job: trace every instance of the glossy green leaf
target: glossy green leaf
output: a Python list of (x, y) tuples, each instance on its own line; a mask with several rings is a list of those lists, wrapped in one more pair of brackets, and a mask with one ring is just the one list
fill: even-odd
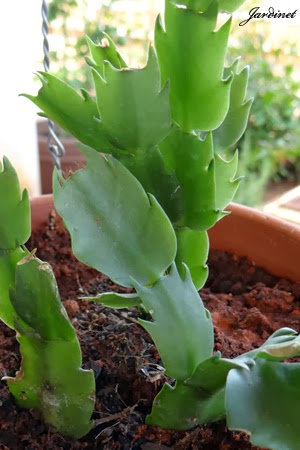
[(280, 329), (273, 333), (263, 345), (234, 359), (242, 359), (250, 357), (250, 358), (255, 359), (258, 357), (273, 361), (280, 361), (300, 355), (300, 337), (297, 332), (289, 328), (284, 327)]
[(162, 389), (156, 397), (153, 403), (152, 413), (147, 416), (146, 421), (148, 425), (157, 425), (163, 428), (181, 430), (188, 430), (212, 420), (218, 420), (224, 417), (224, 391), (219, 391), (214, 395), (209, 395), (204, 391), (187, 386), (181, 382), (177, 382), (175, 387), (171, 387), (169, 384), (165, 383)]
[(107, 307), (118, 309), (135, 307), (141, 305), (141, 300), (137, 294), (121, 294), (113, 292), (108, 292), (106, 293), (102, 293), (94, 297), (82, 297), (83, 300), (87, 300), (97, 302), (102, 304)]
[(80, 141), (98, 151), (105, 152), (110, 152), (116, 150), (108, 140), (103, 130), (97, 106), (95, 102), (86, 91), (82, 90), (82, 95), (79, 94), (70, 86), (49, 73), (39, 72), (38, 74), (43, 86), (39, 91), (37, 96), (33, 96), (25, 94), (22, 94), (28, 98), (42, 110), (44, 115), (52, 120)]
[(186, 385), (203, 390), (208, 394), (212, 394), (216, 393), (219, 389), (224, 389), (226, 381), (227, 376), (230, 370), (234, 368), (242, 368), (248, 370), (248, 367), (245, 361), (249, 361), (249, 358), (245, 358), (240, 360), (237, 358), (233, 360), (221, 358), (221, 354), (218, 352), (210, 358), (200, 363), (195, 370), (191, 377), (186, 381)]
[(10, 389), (20, 407), (29, 408), (35, 408), (41, 411), (46, 422), (50, 423), (60, 433), (75, 438), (79, 438), (87, 433), (92, 427), (91, 417), (94, 407), (94, 399), (95, 383), (92, 371), (81, 370), (81, 353), (79, 344), (74, 330), (70, 323), (65, 310), (60, 300), (57, 287), (53, 273), (49, 265), (29, 255), (17, 265), (15, 290), (11, 290), (11, 300), (16, 313), (15, 326), (22, 356), (22, 366), (15, 378), (6, 377)]
[(202, 288), (208, 276), (208, 268), (206, 263), (207, 261), (209, 249), (209, 244), (207, 232), (203, 231), (195, 231), (188, 228), (176, 229), (177, 245), (176, 263), (178, 271), (183, 278), (185, 271), (185, 269), (182, 263), (186, 264), (189, 268), (193, 282), (197, 290)]
[(151, 314), (153, 322), (140, 320), (141, 324), (150, 334), (163, 361), (167, 375), (178, 380), (184, 380), (190, 376), (198, 364), (211, 356), (213, 347), (213, 327), (210, 315), (204, 307), (201, 299), (192, 281), (188, 268), (185, 267), (186, 272), (182, 280), (177, 270), (174, 263), (169, 273), (161, 278), (150, 288), (144, 287), (134, 280), (133, 285), (147, 311)]
[(148, 196), (136, 178), (119, 162), (111, 156), (105, 157), (89, 149), (85, 149), (84, 153), (87, 160), (87, 167), (76, 172), (68, 180), (64, 180), (55, 172), (53, 181), (55, 206), (57, 210), (62, 217), (71, 235), (74, 254), (81, 261), (104, 273), (121, 285), (129, 287), (132, 285), (131, 277), (143, 285), (151, 284), (158, 280), (174, 260), (176, 253), (176, 238), (171, 223), (154, 197)]
[(215, 205), (216, 209), (220, 211), (220, 217), (222, 217), (224, 210), (233, 199), (235, 195), (239, 185), (241, 178), (236, 178), (237, 171), (238, 165), (238, 152), (235, 153), (231, 160), (227, 161), (219, 155), (215, 155)]
[(87, 58), (87, 62), (102, 76), (104, 76), (104, 61), (109, 61), (114, 67), (120, 69), (128, 67), (117, 50), (115, 45), (111, 38), (104, 32), (100, 34), (99, 39), (101, 40), (100, 44), (96, 44), (88, 37), (86, 37), (89, 49), (92, 59)]
[(13, 289), (10, 295), (12, 304), (17, 315), (26, 324), (43, 340), (74, 340), (74, 330), (67, 318), (58, 294), (56, 281), (50, 265), (39, 260), (30, 254), (18, 263), (16, 271), (16, 294)]
[(187, 227), (199, 231), (204, 231), (211, 227), (218, 219), (220, 211), (215, 207), (215, 169), (213, 148), (211, 134), (206, 135), (205, 140), (201, 140), (198, 135), (184, 133), (179, 129), (174, 129), (170, 135), (159, 145), (168, 170), (174, 170), (176, 176), (179, 182), (182, 193), (183, 203), (183, 216), (175, 225), (180, 228)]
[(163, 83), (170, 79), (170, 98), (172, 117), (185, 133), (194, 130), (212, 130), (220, 126), (226, 115), (229, 107), (230, 86), (232, 78), (231, 74), (225, 81), (223, 77), (223, 71), (225, 55), (231, 20), (227, 21), (218, 31), (214, 32), (216, 25), (218, 11), (217, 2), (213, 1), (205, 13), (199, 14), (191, 10), (178, 7), (167, 1), (165, 9), (165, 32), (159, 18), (156, 24), (155, 37), (155, 44), (159, 60)]
[(19, 247), (13, 250), (0, 250), (0, 318), (5, 324), (11, 328), (14, 328), (14, 318), (15, 314), (14, 309), (11, 303), (9, 293), (10, 289), (14, 288), (15, 284), (15, 275), (16, 271), (17, 263), (25, 257), (23, 256), (29, 255)]
[(249, 66), (245, 67), (240, 73), (237, 73), (238, 64), (239, 60), (236, 60), (232, 65), (224, 70), (224, 77), (226, 78), (232, 71), (234, 74), (233, 81), (231, 86), (230, 99), (230, 105), (226, 116), (222, 124), (213, 132), (213, 136), (215, 151), (220, 154), (236, 143), (241, 137), (246, 129), (249, 113), (253, 100), (254, 99), (245, 100), (249, 75)]
[(124, 155), (118, 158), (125, 166), (140, 182), (147, 193), (151, 193), (155, 197), (166, 213), (172, 222), (176, 222), (180, 217), (182, 213), (182, 195), (177, 178), (172, 170), (169, 173), (166, 169), (164, 161), (158, 146), (154, 146), (146, 151), (142, 149), (135, 154), (128, 155)]
[(20, 186), (16, 172), (6, 157), (3, 157), (3, 167), (0, 166), (0, 250), (16, 249), (19, 245), (23, 244), (29, 239), (31, 227), (30, 220), (30, 206), (27, 189), (22, 192)]
[(177, 382), (173, 388), (169, 384), (165, 384), (163, 388), (155, 398), (151, 414), (147, 416), (146, 420), (147, 424), (156, 425), (166, 428), (183, 430), (190, 429), (205, 423), (222, 419), (225, 415), (225, 402), (224, 398), (227, 375), (232, 368), (240, 367), (247, 368), (244, 362), (230, 360), (221, 358), (219, 352), (208, 359), (200, 363), (195, 370), (191, 378), (183, 382)]
[(245, 431), (251, 435), (250, 439), (253, 445), (264, 447), (274, 450), (298, 450), (300, 439), (299, 416), (300, 392), (300, 363), (280, 363), (257, 358), (255, 365), (251, 366), (250, 370), (240, 369), (231, 370), (227, 379), (226, 396), (227, 423), (230, 429)]
[(104, 129), (110, 141), (117, 147), (134, 154), (140, 149), (147, 150), (160, 142), (169, 132), (171, 128), (171, 121), (169, 103), (169, 88), (167, 83), (161, 91), (160, 71), (154, 50), (150, 47), (148, 62), (144, 69), (117, 69), (108, 62), (104, 62), (104, 78), (100, 76), (98, 72), (94, 71), (94, 79), (98, 105)]

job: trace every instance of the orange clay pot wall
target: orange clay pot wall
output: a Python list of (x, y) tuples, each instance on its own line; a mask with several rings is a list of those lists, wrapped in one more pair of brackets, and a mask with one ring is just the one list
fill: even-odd
[[(220, 221), (209, 231), (211, 248), (228, 251), (240, 257), (246, 256), (257, 265), (266, 269), (271, 273), (275, 275), (288, 278), (294, 281), (300, 281), (300, 226), (281, 220), (265, 214), (257, 210), (236, 204), (231, 204), (228, 208), (232, 213)], [(45, 195), (31, 199), (32, 211), (32, 226), (34, 230), (47, 222), (49, 213), (54, 209), (52, 195)]]

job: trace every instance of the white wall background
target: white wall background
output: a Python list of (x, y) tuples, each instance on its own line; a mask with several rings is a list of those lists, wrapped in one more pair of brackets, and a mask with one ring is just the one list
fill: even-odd
[(11, 160), (19, 175), (22, 186), (28, 188), (30, 195), (37, 195), (40, 191), (40, 184), (36, 128), (36, 109), (30, 101), (17, 95), (23, 92), (35, 94), (36, 90), (33, 79), (33, 72), (42, 69), (40, 62), (42, 51), (41, 15), (41, 1), (37, 0), (4, 1), (1, 5), (0, 24), (0, 152), (1, 161), (4, 154)]

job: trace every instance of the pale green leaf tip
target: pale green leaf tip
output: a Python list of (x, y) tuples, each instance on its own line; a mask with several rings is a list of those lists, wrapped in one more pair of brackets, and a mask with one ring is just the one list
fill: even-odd
[[(10, 161), (6, 156), (3, 156), (3, 172), (10, 173), (16, 176), (17, 178), (17, 174), (16, 171)], [(19, 185), (19, 180), (18, 183)]]
[(164, 31), (163, 23), (162, 19), (161, 14), (159, 14), (156, 19), (155, 26), (155, 32), (159, 32), (161, 34), (165, 34), (165, 29)]
[(297, 335), (298, 333), (298, 332), (291, 328), (287, 327), (283, 327), (273, 333), (270, 337), (270, 338), (275, 337), (283, 336), (288, 335), (286, 336), (293, 335)]
[(90, 46), (92, 46), (96, 47), (96, 45), (93, 41), (88, 35), (84, 35), (84, 37), (90, 49)]
[(29, 200), (29, 194), (27, 189), (25, 188), (22, 193), (22, 197), (21, 201), (25, 203)]
[(236, 58), (231, 65), (227, 67), (227, 69), (232, 71), (235, 74), (237, 74), (238, 69), (241, 58), (240, 56)]
[(96, 70), (97, 65), (96, 64), (92, 58), (88, 56), (86, 56), (85, 59), (86, 63), (92, 68)]

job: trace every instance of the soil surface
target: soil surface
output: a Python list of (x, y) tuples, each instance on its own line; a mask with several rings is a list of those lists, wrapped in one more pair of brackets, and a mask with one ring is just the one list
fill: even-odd
[[(37, 256), (51, 264), (56, 275), (62, 299), (78, 335), (82, 348), (84, 368), (93, 368), (96, 379), (96, 403), (94, 415), (95, 427), (87, 436), (76, 442), (64, 438), (51, 430), (35, 411), (21, 411), (15, 406), (4, 381), (1, 382), (0, 397), (0, 449), (50, 449), (157, 450), (196, 450), (250, 450), (259, 449), (250, 444), (247, 436), (243, 433), (228, 431), (224, 422), (197, 428), (188, 432), (171, 431), (145, 425), (145, 417), (150, 412), (153, 399), (165, 380), (162, 370), (160, 357), (148, 334), (137, 323), (138, 315), (136, 309), (115, 311), (90, 302), (77, 300), (79, 296), (90, 295), (109, 290), (124, 292), (129, 291), (116, 286), (104, 276), (78, 262), (72, 253), (68, 236), (59, 222), (52, 216), (44, 230), (34, 235), (28, 244), (29, 249), (37, 248)], [(223, 357), (234, 357), (262, 344), (279, 327), (287, 326), (300, 330), (300, 285), (272, 276), (245, 259), (240, 259), (218, 251), (212, 251), (209, 260), (210, 275), (206, 287), (201, 290), (201, 296), (207, 308), (211, 311), (215, 329), (215, 350), (221, 350)], [(13, 331), (0, 323), (0, 375), (14, 376), (20, 365), (20, 355)]]

